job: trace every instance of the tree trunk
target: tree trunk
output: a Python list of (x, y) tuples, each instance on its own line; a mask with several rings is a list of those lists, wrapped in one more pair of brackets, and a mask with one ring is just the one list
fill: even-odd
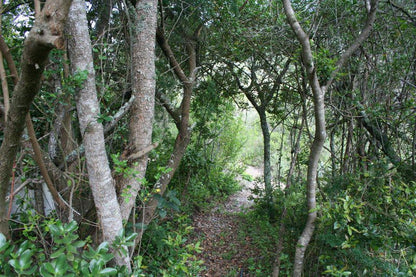
[[(136, 14), (133, 21), (134, 39), (132, 47), (132, 93), (135, 98), (131, 110), (129, 128), (129, 140), (131, 148), (137, 153), (152, 144), (152, 127), (154, 115), (155, 91), (156, 86), (155, 65), (155, 41), (157, 14), (157, 0), (143, 0), (136, 3)], [(145, 177), (148, 155), (146, 154), (138, 158), (132, 166), (135, 174), (122, 181), (122, 185), (123, 195), (129, 195), (120, 199), (121, 212), (123, 220), (128, 220), (130, 214), (141, 186), (141, 180)]]
[(238, 86), (244, 93), (246, 97), (250, 102), (253, 106), (257, 112), (259, 116), (263, 139), (263, 177), (265, 189), (265, 199), (267, 207), (269, 219), (273, 217), (272, 206), (273, 198), (272, 196), (273, 190), (271, 182), (272, 177), (271, 174), (271, 169), (270, 138), (270, 133), (268, 125), (266, 111), (266, 107), (269, 102), (261, 102), (260, 106), (256, 101), (255, 97), (250, 91), (243, 87), (238, 79), (237, 80)]
[(263, 170), (264, 174), (265, 198), (268, 211), (269, 218), (273, 217), (272, 205), (273, 199), (273, 190), (271, 180), (272, 182), (271, 169), (271, 165), (270, 142), (270, 133), (269, 129), (266, 115), (265, 108), (259, 107), (258, 113), (260, 118), (261, 127), (263, 138), (263, 158), (264, 166)]
[(50, 51), (55, 47), (62, 48), (64, 44), (63, 35), (63, 29), (72, 0), (49, 0), (45, 3), (40, 15), (37, 19), (25, 42), (22, 58), (20, 79), (14, 90), (4, 134), (4, 139), (0, 149), (0, 232), (9, 236), (8, 223), (6, 216), (6, 204), (5, 200), (9, 185), (13, 162), (16, 156), (20, 144), (20, 140), (25, 124), (25, 118), (31, 104), (40, 87), (40, 80)]
[(317, 173), (319, 161), (326, 137), (325, 109), (324, 100), (325, 93), (337, 76), (342, 67), (351, 56), (369, 36), (374, 22), (378, 4), (378, 0), (371, 0), (371, 8), (366, 21), (364, 28), (352, 44), (346, 49), (337, 62), (335, 68), (331, 73), (330, 77), (325, 86), (321, 87), (316, 73), (316, 69), (310, 43), (309, 37), (304, 31), (297, 20), (293, 9), (290, 0), (283, 0), (284, 10), (290, 25), (302, 47), (302, 60), (305, 66), (309, 83), (313, 93), (315, 124), (315, 134), (310, 153), (308, 165), (307, 182), (307, 186), (308, 218), (304, 229), (297, 243), (295, 256), (293, 276), (297, 277), (302, 275), (303, 269), (305, 252), (314, 231), (317, 214), (316, 209), (316, 197)]
[[(84, 0), (74, 0), (70, 12), (68, 22), (68, 30), (69, 34), (68, 45), (69, 56), (71, 64), (72, 75), (75, 75), (86, 70), (88, 74), (87, 78), (79, 88), (76, 97), (76, 104), (85, 153), (90, 187), (93, 195), (99, 221), (103, 234), (103, 239), (111, 243), (120, 232), (123, 227), (120, 209), (117, 199), (116, 192), (107, 157), (105, 146), (103, 127), (97, 120), (100, 114), (100, 110), (96, 92), (95, 73), (93, 65), (92, 50), (88, 27)], [(130, 264), (129, 257), (122, 257), (115, 252), (116, 262), (119, 266), (124, 265), (130, 268)]]
[[(157, 182), (156, 187), (160, 190), (158, 194), (163, 195), (173, 177), (175, 172), (179, 166), (190, 140), (191, 133), (191, 129), (189, 125), (191, 102), (191, 98), (196, 77), (196, 54), (194, 42), (189, 42), (186, 44), (186, 48), (189, 58), (188, 62), (190, 75), (186, 76), (181, 66), (176, 59), (174, 54), (170, 46), (165, 37), (163, 28), (158, 28), (156, 34), (157, 43), (159, 45), (177, 77), (181, 81), (183, 88), (183, 96), (179, 110), (171, 111), (173, 118), (178, 129), (178, 134), (175, 141), (173, 151), (166, 167), (171, 170), (169, 172), (162, 174), (162, 175)], [(142, 212), (140, 219), (141, 222), (147, 225), (153, 220), (158, 204), (158, 199), (153, 197), (146, 206)], [(136, 240), (136, 244), (140, 243), (143, 234), (143, 230), (139, 234)], [(201, 28), (198, 26), (197, 30)]]

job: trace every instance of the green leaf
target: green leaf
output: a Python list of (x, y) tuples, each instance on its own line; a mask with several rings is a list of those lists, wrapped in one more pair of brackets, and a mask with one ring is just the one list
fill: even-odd
[(125, 231), (123, 227), (122, 230), (121, 228), (118, 234), (119, 237), (124, 237), (125, 235)]
[(97, 261), (97, 260), (94, 259), (90, 262), (89, 267), (90, 271), (93, 275), (94, 274), (98, 273), (99, 269), (99, 265)]
[(5, 246), (7, 244), (7, 240), (5, 236), (1, 233), (0, 234), (0, 251), (1, 249), (1, 248)]
[(67, 248), (67, 252), (72, 253), (77, 253), (77, 251), (76, 247), (75, 247), (72, 245), (67, 245), (66, 250)]
[(19, 266), (16, 260), (14, 259), (11, 260), (10, 259), (8, 263), (16, 270), (20, 269), (17, 267)]
[(103, 242), (98, 246), (97, 251), (97, 252), (101, 252), (102, 251), (107, 252), (109, 248), (109, 246), (108, 242)]
[(77, 241), (72, 244), (72, 245), (77, 248), (83, 247), (84, 246), (86, 242), (84, 241)]
[(128, 242), (134, 241), (134, 239), (139, 235), (137, 233), (133, 233), (124, 239)]
[(61, 255), (56, 261), (55, 271), (56, 273), (60, 273), (61, 275), (65, 273), (68, 266), (68, 264), (67, 257), (65, 255)]
[(58, 257), (63, 254), (65, 250), (64, 248), (61, 248), (59, 249), (55, 252), (51, 254), (51, 259), (54, 259)]
[(66, 258), (67, 260), (73, 262), (75, 259), (75, 257), (73, 253), (69, 252), (68, 254), (67, 252)]
[(53, 266), (51, 269), (52, 271), (51, 271), (47, 268), (52, 265), (48, 264), (50, 263), (45, 263), (47, 264), (43, 264), (40, 268), (40, 271), (39, 272), (42, 277), (47, 277), (54, 276), (50, 273), (53, 272)]
[(114, 268), (106, 268), (102, 270), (98, 273), (101, 275), (105, 276), (109, 276), (116, 275), (117, 274), (117, 270)]
[(24, 275), (33, 276), (37, 269), (37, 266), (33, 266), (32, 268), (28, 270), (23, 272)]
[(350, 227), (351, 226), (347, 226), (347, 231), (350, 236), (352, 235), (352, 231)]
[(53, 224), (49, 225), (50, 233), (51, 231), (52, 236), (58, 236), (60, 234), (59, 227), (58, 229), (57, 225), (51, 225)]
[(71, 233), (75, 232), (77, 230), (78, 226), (76, 222), (74, 221), (70, 222), (67, 226), (67, 228), (66, 232)]
[(31, 260), (32, 252), (31, 250), (27, 249), (22, 253), (20, 258), (19, 261), (19, 265), (22, 270), (25, 270), (29, 268), (32, 262)]

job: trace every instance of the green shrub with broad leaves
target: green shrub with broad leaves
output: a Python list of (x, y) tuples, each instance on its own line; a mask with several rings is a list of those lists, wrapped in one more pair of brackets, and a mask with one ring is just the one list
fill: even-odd
[[(42, 276), (46, 277), (57, 276), (114, 276), (116, 275), (123, 276), (127, 275), (126, 268), (116, 268), (108, 266), (109, 262), (115, 257), (110, 252), (110, 245), (106, 242), (101, 243), (98, 247), (94, 248), (78, 238), (77, 231), (78, 227), (76, 222), (65, 224), (60, 222), (56, 222), (47, 226), (48, 231), (44, 236), (51, 236), (50, 247), (51, 253), (47, 253), (46, 249), (41, 244), (37, 244), (29, 240), (25, 240), (19, 244), (15, 244), (7, 240), (3, 234), (0, 234), (0, 272), (1, 276)], [(131, 246), (136, 236), (136, 233), (126, 237), (123, 231), (117, 238), (112, 247), (123, 251), (127, 246)], [(140, 265), (141, 261), (140, 257), (135, 259), (136, 265), (134, 274), (139, 277), (141, 273)]]
[(320, 221), (316, 230), (316, 238), (310, 247), (310, 257), (319, 257), (318, 260), (310, 259), (311, 264), (320, 265), (320, 273), (329, 276), (414, 276), (416, 272), (416, 249), (415, 245), (416, 231), (415, 217), (416, 213), (416, 182), (405, 183), (395, 176), (386, 174), (376, 168), (359, 175), (341, 176), (335, 179), (321, 191), (325, 198), (319, 211), (320, 215)]
[(149, 225), (147, 230), (144, 234), (143, 240), (146, 244), (143, 250), (143, 261), (145, 265), (143, 269), (145, 272), (146, 276), (197, 276), (203, 268), (203, 261), (198, 259), (197, 253), (201, 253), (202, 249), (199, 241), (194, 241), (190, 239), (193, 233), (192, 220), (187, 214), (179, 213), (175, 213), (172, 218), (166, 218), (158, 222), (156, 221)]

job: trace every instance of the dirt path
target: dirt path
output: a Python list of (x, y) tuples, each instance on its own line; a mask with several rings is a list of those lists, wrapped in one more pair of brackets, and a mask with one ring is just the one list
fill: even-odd
[(240, 176), (238, 180), (242, 186), (242, 190), (236, 193), (229, 198), (225, 204), (224, 202), (224, 208), (225, 212), (230, 213), (237, 213), (245, 210), (253, 205), (253, 200), (249, 199), (252, 194), (252, 189), (254, 189), (255, 184), (254, 180), (261, 177), (263, 173), (262, 169), (250, 166), (246, 169), (245, 173), (251, 176), (253, 180), (251, 181), (246, 180), (241, 177)]
[(242, 219), (237, 213), (242, 212), (248, 209), (253, 205), (253, 201), (248, 198), (252, 195), (251, 190), (255, 185), (255, 179), (262, 176), (262, 169), (252, 167), (248, 167), (245, 173), (252, 177), (253, 181), (244, 180), (243, 178), (239, 179), (242, 186), (242, 190), (231, 196), (226, 202), (211, 210), (210, 212), (194, 215), (194, 226), (197, 239), (203, 240), (201, 244), (203, 251), (197, 256), (204, 261), (204, 265), (206, 269), (201, 276), (246, 276), (244, 273), (247, 259), (254, 256), (253, 249), (250, 249), (250, 238), (240, 237), (244, 234), (239, 232)]

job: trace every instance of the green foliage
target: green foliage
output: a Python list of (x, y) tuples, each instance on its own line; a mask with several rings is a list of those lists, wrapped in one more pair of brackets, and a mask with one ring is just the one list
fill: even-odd
[(77, 70), (75, 74), (72, 75), (66, 79), (64, 79), (63, 86), (63, 90), (72, 95), (76, 95), (77, 91), (78, 93), (79, 88), (81, 88), (88, 77), (88, 70)]
[[(257, 211), (253, 211), (242, 215), (242, 224), (239, 230), (238, 238), (244, 246), (247, 242), (246, 238), (250, 238), (250, 243), (247, 248), (255, 251), (245, 263), (244, 267), (247, 269), (250, 276), (271, 276), (271, 271), (272, 271), (275, 258), (275, 248), (278, 238), (278, 233), (275, 225), (270, 223), (266, 213), (260, 213)], [(282, 268), (290, 267), (290, 262), (288, 259), (284, 259)], [(283, 269), (281, 274), (286, 277), (283, 273), (287, 271)]]
[[(107, 266), (108, 262), (112, 260), (113, 256), (109, 251), (109, 246), (107, 242), (102, 243), (95, 249), (89, 245), (86, 245), (86, 241), (79, 240), (76, 234), (78, 227), (76, 222), (65, 224), (58, 221), (49, 223), (45, 229), (45, 235), (51, 235), (51, 253), (48, 255), (42, 245), (38, 245), (27, 240), (19, 244), (14, 244), (6, 240), (4, 236), (0, 233), (0, 273), (6, 276), (22, 276), (26, 275), (35, 276), (94, 276), (112, 276), (117, 274), (118, 270)], [(118, 238), (114, 247), (122, 247), (129, 246), (133, 235), (125, 239)]]
[[(323, 203), (322, 218), (317, 231), (317, 238), (316, 243), (321, 253), (319, 263), (325, 267), (324, 273), (332, 276), (361, 275), (368, 274), (373, 275), (409, 276), (416, 273), (414, 238), (416, 234), (416, 226), (413, 221), (416, 213), (416, 197), (414, 193), (416, 186), (415, 182), (407, 184), (400, 181), (396, 181), (390, 176), (383, 176), (384, 166), (374, 166), (372, 171), (364, 172), (363, 177), (357, 176), (351, 176), (331, 185), (326, 195), (329, 199)], [(333, 187), (345, 187), (336, 193)]]
[(179, 212), (181, 203), (176, 194), (177, 194), (175, 190), (169, 190), (163, 196), (159, 194), (154, 194), (154, 198), (158, 199), (158, 208), (159, 216), (164, 219), (167, 215), (168, 211), (174, 211)]
[(193, 103), (193, 117), (196, 123), (193, 133), (192, 141), (187, 150), (181, 163), (177, 177), (174, 181), (176, 187), (188, 195), (186, 203), (192, 207), (207, 208), (210, 201), (223, 199), (239, 189), (238, 184), (235, 179), (236, 175), (241, 172), (240, 163), (240, 152), (244, 148), (243, 127), (243, 123), (241, 119), (235, 116), (235, 106), (231, 101), (223, 99), (217, 91), (219, 89), (213, 80), (207, 80), (198, 87), (198, 92)]
[(328, 81), (329, 77), (336, 67), (336, 60), (330, 56), (332, 55), (328, 49), (321, 49), (323, 48), (316, 50), (314, 58), (316, 62), (317, 74), (320, 78), (320, 82), (324, 84), (324, 83)]
[(184, 214), (175, 214), (172, 220), (151, 224), (144, 236), (143, 241), (149, 242), (146, 246), (146, 252), (143, 260), (146, 265), (144, 269), (146, 276), (166, 276), (197, 276), (202, 269), (202, 261), (198, 260), (195, 254), (202, 251), (199, 242), (188, 242), (193, 230), (190, 224), (190, 220), (188, 216)]
[[(76, 222), (65, 224), (53, 219), (42, 223), (38, 228), (43, 228), (42, 233), (48, 240), (42, 243), (32, 236), (30, 240), (24, 240), (20, 243), (13, 243), (0, 234), (0, 276), (121, 276), (196, 276), (201, 271), (202, 262), (196, 258), (195, 254), (202, 251), (198, 242), (192, 243), (188, 242), (193, 230), (190, 224), (190, 220), (187, 215), (175, 214), (174, 220), (157, 223), (151, 225), (143, 240), (146, 244), (146, 250), (133, 258), (132, 272), (128, 273), (125, 267), (113, 267), (109, 265), (114, 257), (109, 248), (115, 249), (120, 255), (127, 255), (127, 248), (133, 246), (137, 233), (127, 235), (123, 229), (110, 246), (106, 241), (95, 247), (86, 241), (79, 239), (77, 234), (78, 228)], [(48, 248), (43, 247), (48, 244)]]

